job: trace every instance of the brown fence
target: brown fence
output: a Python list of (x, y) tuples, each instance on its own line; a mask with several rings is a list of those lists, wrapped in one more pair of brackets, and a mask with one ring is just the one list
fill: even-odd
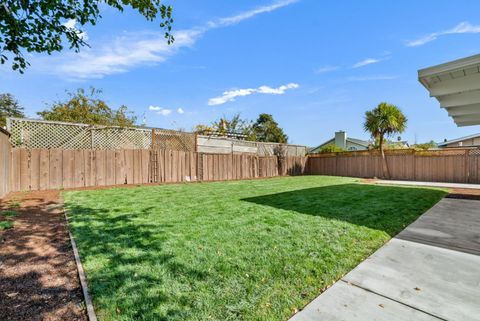
[[(316, 174), (370, 178), (382, 176), (382, 161), (378, 152), (354, 152), (318, 155), (303, 157), (288, 156), (279, 160), (276, 156), (262, 157), (250, 154), (208, 154), (180, 151), (136, 149), (108, 150), (78, 149), (36, 149), (10, 148), (6, 134), (2, 132), (0, 136), (0, 197), (11, 191), (38, 190), (131, 184), (248, 179), (286, 175)], [(480, 183), (480, 149), (456, 149), (452, 150), (419, 152), (411, 150), (391, 151), (386, 153), (386, 157), (391, 179), (406, 180), (470, 183)]]
[[(254, 155), (238, 154), (221, 155), (190, 152), (162, 150), (100, 150), (82, 149), (78, 150), (60, 149), (30, 149), (16, 148), (11, 151), (11, 191), (39, 190), (132, 184), (199, 181), (232, 180), (279, 176), (277, 156), (259, 157)], [(306, 162), (305, 157), (286, 157), (285, 173), (291, 175), (302, 175)]]
[[(400, 180), (469, 183), (480, 183), (480, 149), (452, 149), (448, 150), (428, 151), (402, 150), (386, 151), (386, 159), (391, 179)], [(378, 151), (363, 151), (318, 155), (313, 155), (308, 157), (306, 173), (313, 174), (370, 178), (376, 177), (383, 178), (382, 165), (382, 160)]]
[(9, 140), (9, 133), (0, 128), (0, 198), (7, 194), (10, 190), (10, 177), (11, 163), (11, 146)]

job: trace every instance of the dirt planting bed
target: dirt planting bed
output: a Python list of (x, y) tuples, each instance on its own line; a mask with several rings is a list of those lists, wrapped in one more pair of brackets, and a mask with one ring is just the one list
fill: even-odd
[(42, 191), (40, 192), (18, 193), (12, 194), (7, 198), (0, 201), (0, 221), (12, 221), (13, 227), (5, 229), (0, 229), (0, 320), (41, 320), (48, 321), (59, 320), (80, 321), (87, 320), (76, 266), (62, 209), (58, 191)]

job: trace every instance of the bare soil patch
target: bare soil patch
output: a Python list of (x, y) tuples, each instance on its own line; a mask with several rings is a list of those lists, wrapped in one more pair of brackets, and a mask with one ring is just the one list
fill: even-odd
[(15, 223), (12, 229), (0, 230), (0, 320), (34, 320), (51, 321), (62, 320), (87, 321), (77, 270), (59, 195), (59, 191), (37, 191), (25, 193), (15, 193), (0, 201), (0, 210), (14, 210), (17, 215), (7, 218)]

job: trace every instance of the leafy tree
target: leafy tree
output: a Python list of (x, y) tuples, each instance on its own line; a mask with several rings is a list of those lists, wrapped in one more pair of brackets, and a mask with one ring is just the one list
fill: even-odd
[(364, 130), (370, 133), (372, 137), (378, 142), (378, 146), (381, 152), (383, 168), (383, 173), (386, 178), (390, 177), (384, 151), (384, 146), (385, 138), (396, 133), (402, 133), (406, 128), (407, 118), (397, 106), (383, 102), (374, 109), (365, 113)]
[(19, 102), (15, 99), (13, 95), (9, 93), (0, 94), (0, 127), (6, 126), (6, 117), (25, 117), (23, 110), (23, 107), (20, 106)]
[(258, 118), (252, 125), (252, 134), (251, 139), (262, 142), (267, 142), (288, 143), (288, 137), (283, 130), (273, 118), (271, 114), (261, 113)]
[(69, 21), (82, 27), (88, 25), (95, 25), (101, 17), (100, 8), (106, 5), (121, 11), (128, 7), (137, 11), (148, 20), (152, 21), (159, 16), (161, 18), (160, 27), (164, 29), (166, 41), (170, 44), (174, 41), (171, 31), (172, 21), (172, 7), (164, 5), (162, 0), (86, 0), (26, 0), (22, 1), (16, 0), (3, 0), (0, 4), (0, 63), (4, 64), (8, 59), (6, 52), (13, 55), (12, 68), (23, 73), (28, 64), (22, 52), (32, 52), (49, 53), (60, 51), (64, 48), (64, 43), (70, 48), (78, 52), (82, 46), (87, 45), (82, 31), (65, 22)]
[(75, 92), (68, 92), (69, 100), (56, 102), (50, 105), (46, 110), (36, 113), (45, 120), (69, 122), (82, 123), (93, 125), (118, 126), (125, 127), (134, 126), (136, 121), (136, 117), (126, 106), (122, 105), (119, 109), (115, 110), (112, 109), (101, 99), (97, 97), (102, 91), (91, 88), (88, 93), (83, 89), (79, 89)]
[(416, 144), (412, 146), (416, 149), (427, 150), (432, 148), (436, 148), (438, 147), (437, 143), (432, 140), (426, 143)]
[(251, 136), (251, 122), (240, 117), (242, 116), (238, 113), (230, 119), (226, 118), (225, 116), (214, 122), (210, 125), (204, 125), (200, 124), (195, 127), (195, 131), (201, 133), (210, 132), (214, 132), (221, 136), (227, 136), (227, 134), (239, 134), (247, 136), (247, 138)]
[(343, 148), (339, 147), (336, 145), (332, 143), (324, 146), (319, 150), (319, 153), (326, 153), (341, 152), (345, 151)]

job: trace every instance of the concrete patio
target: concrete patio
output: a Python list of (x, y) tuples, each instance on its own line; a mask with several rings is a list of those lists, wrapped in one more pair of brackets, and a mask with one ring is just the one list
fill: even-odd
[(357, 321), (454, 320), (462, 321), (479, 320), (480, 314), (480, 200), (444, 198), (416, 221), (309, 304), (289, 321)]

